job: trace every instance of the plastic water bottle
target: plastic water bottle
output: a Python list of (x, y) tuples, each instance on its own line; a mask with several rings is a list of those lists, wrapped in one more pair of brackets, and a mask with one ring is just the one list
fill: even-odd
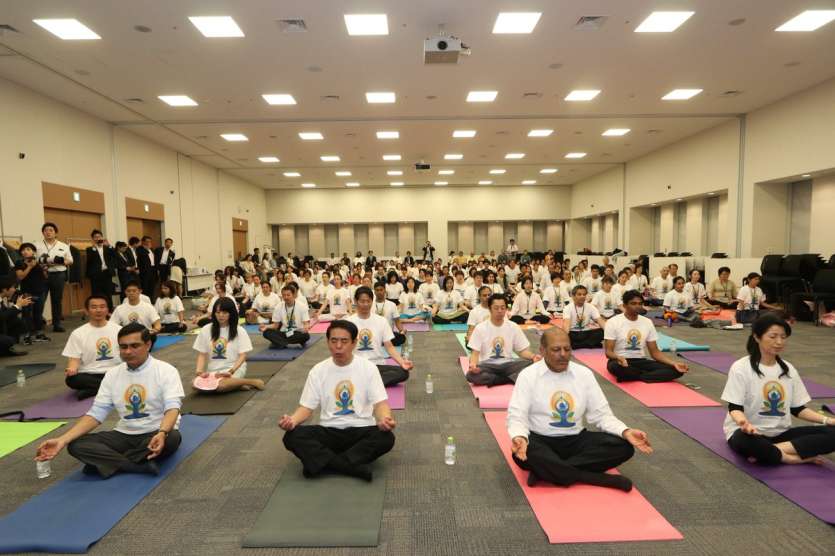
[(426, 393), (428, 394), (432, 394), (434, 390), (433, 380), (431, 374), (427, 374), (425, 383)]
[(23, 370), (19, 369), (17, 373), (17, 386), (21, 388), (25, 386), (26, 382), (26, 376)]
[(36, 471), (38, 479), (45, 479), (50, 477), (51, 473), (51, 463), (48, 459), (44, 461), (36, 461)]
[(409, 334), (406, 337), (408, 347), (410, 352), (412, 351), (413, 343), (413, 339), (414, 339), (413, 335)]
[(670, 345), (670, 352), (674, 358), (677, 354), (677, 343), (675, 339), (672, 339)]
[(447, 439), (447, 443), (445, 447), (445, 463), (448, 465), (454, 465), (456, 461), (456, 448), (453, 437), (449, 436)]

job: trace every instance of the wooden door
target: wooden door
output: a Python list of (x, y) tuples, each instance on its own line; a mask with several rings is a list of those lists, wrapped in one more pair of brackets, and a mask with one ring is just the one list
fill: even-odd
[(90, 284), (84, 273), (86, 266), (86, 248), (92, 245), (90, 235), (93, 229), (101, 229), (101, 215), (92, 213), (51, 208), (44, 208), (44, 215), (45, 221), (52, 222), (58, 226), (58, 239), (65, 243), (78, 249), (77, 257), (74, 261), (74, 267), (81, 269), (81, 282), (68, 282), (63, 295), (63, 317), (82, 311), (85, 298), (91, 294)]
[(131, 218), (129, 217), (126, 219), (127, 223), (127, 236), (126, 240), (132, 237), (136, 237), (140, 239), (144, 235), (143, 230), (143, 220), (139, 218)]
[(148, 236), (152, 238), (152, 242), (154, 247), (162, 246), (161, 229), (161, 222), (152, 220), (147, 220), (142, 220), (143, 236)]
[(248, 231), (233, 230), (233, 246), (234, 260), (237, 261), (241, 259), (247, 252), (248, 238)]

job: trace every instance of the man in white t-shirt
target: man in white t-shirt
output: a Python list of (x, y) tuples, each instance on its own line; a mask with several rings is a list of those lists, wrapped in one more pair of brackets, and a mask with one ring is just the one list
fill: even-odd
[[(604, 338), (605, 353), (608, 359), (607, 369), (617, 378), (618, 382), (639, 381), (650, 383), (671, 381), (680, 377), (689, 370), (688, 365), (665, 356), (657, 346), (657, 333), (651, 320), (639, 314), (643, 305), (642, 295), (635, 290), (631, 290), (624, 293), (622, 305), (624, 312), (611, 318), (605, 325)], [(646, 357), (647, 350), (651, 358)]]
[(310, 319), (307, 308), (298, 303), (296, 296), (296, 291), (291, 285), (285, 285), (281, 291), (282, 302), (276, 305), (272, 315), (272, 324), (261, 324), (259, 330), (263, 333), (263, 337), (271, 343), (270, 349), (284, 349), (293, 343), (303, 347), (310, 338), (309, 330), (310, 326)]
[[(331, 357), (315, 365), (308, 375), (300, 400), (300, 405), (292, 415), (283, 415), (279, 421), (279, 427), (286, 431), (283, 440), (285, 447), (302, 461), (304, 477), (313, 478), (327, 470), (371, 481), (373, 477), (369, 464), (392, 449), (395, 441), (393, 431), (396, 425), (387, 400), (387, 394), (376, 366), (369, 360), (355, 355), (359, 331), (353, 323), (343, 320), (335, 320), (327, 330), (327, 343)], [(310, 418), (317, 406), (320, 410), (319, 425), (301, 425)]]
[(396, 304), (386, 298), (386, 284), (383, 282), (377, 282), (374, 287), (374, 291), (375, 297), (373, 305), (373, 312), (385, 318), (392, 330), (394, 336), (391, 342), (393, 346), (399, 346), (406, 342), (406, 331), (401, 321), (399, 311)]
[(272, 285), (265, 281), (260, 284), (260, 291), (255, 297), (250, 308), (245, 314), (247, 323), (252, 324), (268, 324), (271, 322), (272, 314), (277, 306), (281, 303), (281, 299), (278, 294), (272, 291)]
[(117, 337), (121, 326), (107, 320), (108, 308), (106, 296), (92, 295), (85, 300), (85, 312), (89, 321), (72, 332), (62, 353), (68, 359), (65, 371), (65, 382), (68, 387), (76, 391), (79, 400), (95, 396), (106, 372), (122, 362), (116, 347), (118, 343)]
[(566, 305), (563, 311), (563, 327), (571, 339), (572, 349), (591, 348), (599, 348), (603, 340), (603, 332), (606, 322), (601, 316), (597, 308), (592, 304), (587, 302), (588, 289), (582, 285), (576, 285), (572, 291), (572, 301)]
[(648, 305), (657, 306), (663, 305), (664, 298), (673, 287), (673, 276), (670, 276), (669, 267), (665, 266), (660, 269), (660, 275), (653, 278), (650, 284), (651, 297), (646, 302)]
[[(124, 326), (117, 335), (122, 363), (106, 373), (90, 411), (61, 436), (45, 441), (39, 445), (36, 457), (38, 461), (52, 460), (66, 445), (70, 454), (83, 463), (85, 472), (107, 478), (118, 472), (144, 473), (157, 475), (161, 472), (155, 460), (166, 458), (175, 452), (180, 445), (181, 437), (177, 429), (181, 404), (184, 393), (179, 373), (173, 366), (150, 356), (151, 336), (148, 330), (138, 322)], [(93, 432), (114, 408), (121, 417), (113, 431)]]
[(469, 344), (469, 340), (476, 326), (485, 321), (490, 319), (490, 310), (488, 304), (489, 299), (492, 294), (492, 289), (488, 286), (482, 285), (478, 290), (478, 296), (480, 303), (473, 308), (469, 313), (467, 323), (468, 328), (466, 334), (466, 340), (465, 344)]
[(422, 296), (426, 304), (431, 307), (436, 303), (440, 290), (439, 286), (433, 281), (434, 279), (433, 274), (431, 270), (425, 271), (421, 270), (420, 276), (422, 282), (418, 288), (418, 291)]
[(141, 293), (140, 287), (137, 282), (133, 281), (126, 284), (125, 291), (126, 298), (124, 302), (115, 308), (111, 316), (110, 320), (120, 326), (125, 326), (130, 323), (137, 322), (149, 330), (152, 338), (151, 341), (153, 347), (157, 336), (161, 329), (161, 318), (152, 304), (142, 301), (140, 297)]
[[(507, 427), (512, 444), (513, 460), (520, 468), (529, 471), (528, 486), (534, 486), (539, 479), (562, 487), (580, 483), (631, 491), (632, 482), (623, 475), (604, 473), (632, 458), (634, 447), (647, 454), (653, 453), (647, 435), (643, 431), (629, 428), (613, 414), (606, 399), (591, 370), (571, 361), (571, 346), (569, 337), (563, 329), (555, 328), (545, 332), (540, 343), (542, 360), (524, 369), (518, 376), (508, 408)], [(584, 426), (586, 421), (598, 428), (597, 432), (588, 431)]]

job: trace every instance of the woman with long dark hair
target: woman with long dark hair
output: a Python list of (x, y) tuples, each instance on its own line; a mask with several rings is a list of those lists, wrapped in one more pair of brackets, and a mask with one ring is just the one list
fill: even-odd
[[(724, 424), (724, 431), (730, 448), (753, 463), (766, 465), (810, 463), (822, 463), (821, 456), (835, 451), (835, 420), (824, 416), (805, 406), (811, 399), (796, 369), (780, 356), (791, 333), (791, 326), (775, 313), (767, 313), (755, 320), (747, 345), (748, 356), (738, 360), (731, 366), (722, 399), (728, 403), (728, 412)], [(808, 422), (825, 425), (792, 427), (791, 415)]]
[(443, 289), (438, 295), (432, 308), (432, 321), (437, 324), (462, 323), (466, 323), (469, 311), (465, 304), (462, 296), (454, 288), (454, 280), (452, 276), (447, 275), (442, 279)]

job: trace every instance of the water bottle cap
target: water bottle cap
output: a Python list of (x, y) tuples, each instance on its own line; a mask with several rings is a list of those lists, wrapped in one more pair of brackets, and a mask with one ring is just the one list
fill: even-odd
[(431, 374), (427, 374), (427, 379), (430, 379), (432, 375)]
[(448, 442), (451, 443), (454, 441), (453, 437), (451, 436), (450, 435), (447, 439)]

